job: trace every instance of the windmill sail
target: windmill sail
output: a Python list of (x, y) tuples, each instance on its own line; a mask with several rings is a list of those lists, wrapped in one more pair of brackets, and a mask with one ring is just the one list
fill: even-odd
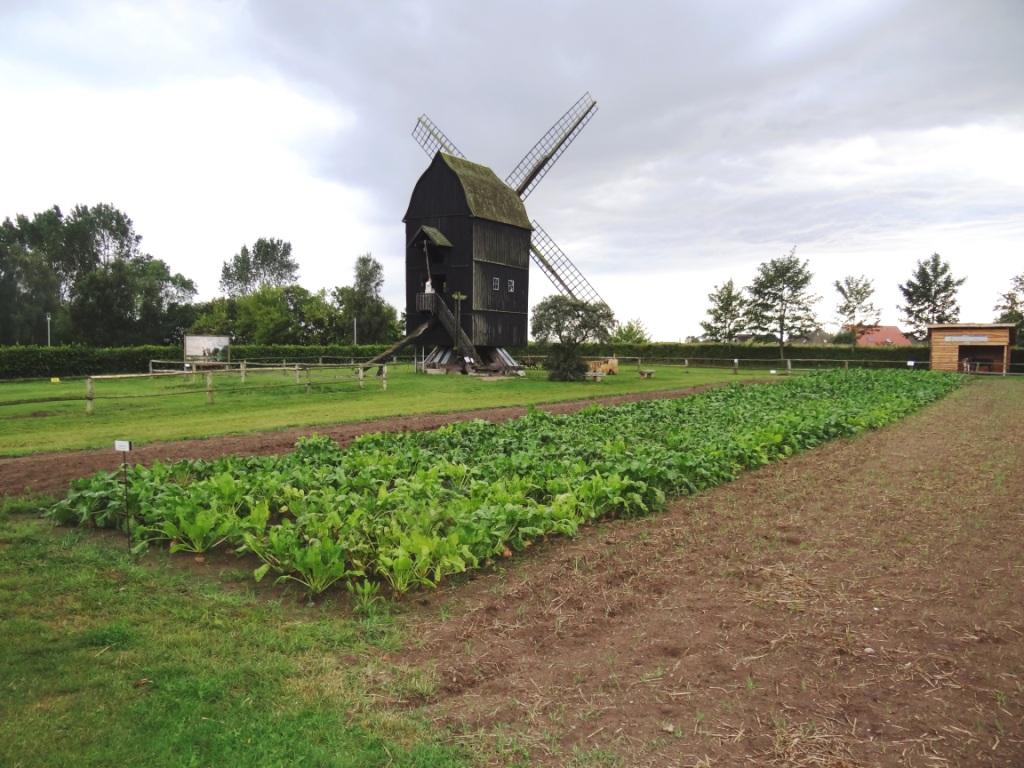
[(429, 157), (433, 157), (439, 149), (447, 154), (462, 158), (466, 157), (443, 132), (424, 114), (419, 117), (413, 130), (412, 135)]
[(540, 225), (537, 221), (533, 219), (532, 224), (534, 228), (531, 239), (531, 256), (559, 292), (572, 298), (592, 303), (605, 303), (598, 293), (575, 265)]
[[(596, 103), (587, 92), (542, 138), (512, 172), (506, 181), (524, 199), (546, 173), (596, 111)], [(532, 259), (560, 293), (583, 301), (604, 303), (600, 296), (579, 270), (536, 220), (532, 220), (533, 231), (530, 246)], [(462, 158), (466, 157), (447, 136), (427, 115), (423, 114), (418, 119), (412, 133), (413, 137), (429, 157), (433, 157), (438, 150)], [(513, 185), (516, 178), (520, 180)]]
[(526, 198), (564, 152), (597, 111), (597, 104), (588, 91), (548, 130), (506, 178), (506, 183), (515, 190), (522, 199)]

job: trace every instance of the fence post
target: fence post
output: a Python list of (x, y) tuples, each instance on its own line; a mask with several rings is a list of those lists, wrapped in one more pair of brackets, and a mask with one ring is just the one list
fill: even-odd
[(287, 361), (283, 357), (282, 362), (282, 375), (285, 376), (287, 375)]
[(387, 366), (385, 363), (382, 367), (382, 388), (385, 392), (387, 389)]
[(86, 403), (86, 415), (93, 415), (94, 403), (94, 383), (92, 377), (87, 377), (85, 382), (86, 388), (86, 393), (85, 397)]
[(843, 361), (844, 365), (844, 371), (848, 371), (849, 367), (849, 363), (848, 359)]
[(684, 360), (684, 366), (683, 364), (684, 369), (684, 373), (688, 373), (689, 362), (688, 358)]
[(318, 361), (319, 365), (323, 365), (323, 356), (319, 356)]
[(208, 371), (205, 375), (206, 397), (206, 401), (208, 405), (212, 405), (214, 401), (213, 388), (213, 373)]
[(246, 371), (247, 365), (246, 360), (243, 359), (240, 364), (240, 381), (243, 385), (246, 381)]
[(791, 358), (786, 360), (787, 375), (790, 375), (792, 372), (792, 362)]
[(148, 363), (149, 374), (151, 378), (153, 374), (153, 361), (151, 358)]
[(299, 365), (295, 363), (294, 370), (294, 379), (296, 384), (300, 384), (300, 372)]
[(357, 369), (358, 375), (359, 385), (360, 389), (363, 389), (365, 385), (364, 382), (364, 370), (361, 366)]
[(311, 370), (308, 368), (306, 368), (306, 380), (305, 393), (310, 395), (311, 391)]
[(739, 363), (739, 359), (734, 357), (733, 362), (733, 375), (738, 374)]

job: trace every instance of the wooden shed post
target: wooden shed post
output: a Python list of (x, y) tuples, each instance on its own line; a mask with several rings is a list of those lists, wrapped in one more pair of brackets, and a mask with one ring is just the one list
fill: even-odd
[(86, 415), (93, 415), (94, 405), (94, 383), (92, 377), (87, 377), (85, 381), (86, 392), (85, 396), (86, 404)]

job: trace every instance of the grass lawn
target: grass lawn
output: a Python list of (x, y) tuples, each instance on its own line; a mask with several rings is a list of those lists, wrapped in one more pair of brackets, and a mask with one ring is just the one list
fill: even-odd
[(239, 562), (201, 565), (204, 574), (196, 575), (158, 554), (147, 555), (143, 566), (125, 555), (123, 538), (56, 529), (38, 519), (17, 514), (0, 518), (0, 766), (19, 766), (385, 766), (455, 767), (465, 765), (465, 756), (438, 741), (444, 734), (406, 705), (386, 712), (376, 701), (414, 702), (432, 694), (437, 681), (429, 674), (382, 667), (367, 654), (399, 644), (398, 632), (388, 616), (348, 619), (330, 602), (308, 607), (292, 593), (255, 595), (248, 587), (249, 569)]
[(409, 365), (388, 366), (388, 390), (384, 392), (371, 371), (362, 390), (349, 370), (314, 371), (312, 392), (307, 395), (303, 386), (294, 387), (294, 375), (277, 372), (249, 373), (244, 387), (236, 374), (216, 375), (214, 404), (207, 405), (202, 375), (193, 384), (187, 376), (96, 381), (95, 390), (95, 413), (87, 417), (83, 401), (41, 402), (46, 398), (84, 398), (84, 380), (0, 383), (0, 456), (14, 456), (37, 452), (109, 447), (111, 435), (128, 438), (141, 443), (357, 421), (392, 416), (564, 401), (635, 392), (674, 389), (765, 375), (765, 371), (733, 374), (728, 370), (651, 366), (657, 370), (654, 379), (642, 379), (629, 367), (601, 382), (569, 383), (548, 381), (543, 371), (530, 371), (525, 378), (480, 379), (476, 377), (416, 375)]

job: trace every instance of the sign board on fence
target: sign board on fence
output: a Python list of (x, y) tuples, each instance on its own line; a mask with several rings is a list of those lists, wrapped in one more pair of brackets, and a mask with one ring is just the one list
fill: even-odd
[(120, 452), (130, 452), (132, 449), (132, 444), (130, 440), (115, 440), (114, 447), (115, 451)]
[(185, 360), (227, 360), (230, 343), (230, 336), (198, 335), (185, 335), (184, 340), (184, 354)]

